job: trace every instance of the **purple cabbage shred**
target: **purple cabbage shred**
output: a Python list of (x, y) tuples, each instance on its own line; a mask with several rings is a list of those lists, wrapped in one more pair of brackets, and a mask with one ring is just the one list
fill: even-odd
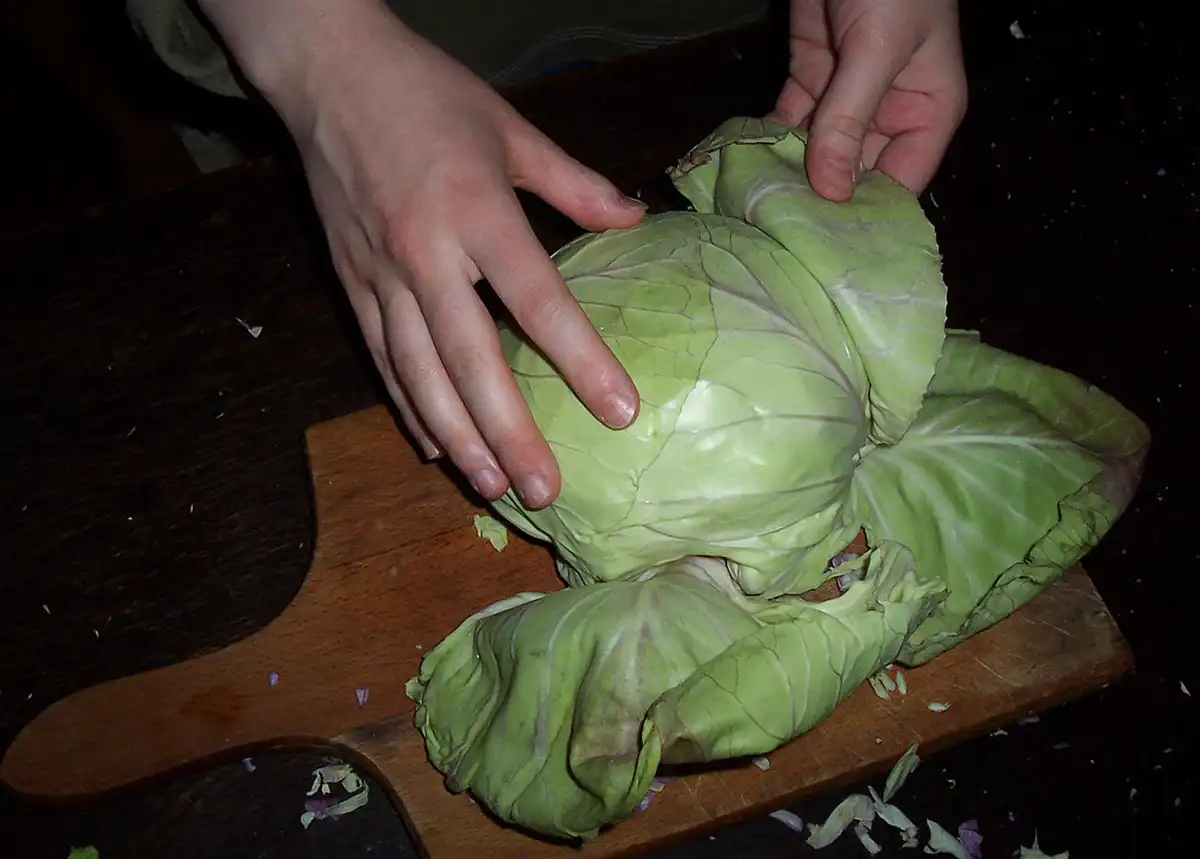
[(978, 822), (973, 819), (961, 824), (958, 829), (958, 838), (963, 847), (965, 852), (970, 859), (982, 859), (982, 852), (981, 847), (983, 839)]

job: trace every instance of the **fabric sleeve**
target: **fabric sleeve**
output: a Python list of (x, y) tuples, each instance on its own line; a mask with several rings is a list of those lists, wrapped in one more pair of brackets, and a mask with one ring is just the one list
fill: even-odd
[(173, 71), (199, 87), (222, 96), (246, 98), (246, 94), (233, 73), (231, 59), (213, 34), (208, 23), (194, 9), (188, 0), (126, 0), (126, 12), (136, 33), (147, 42), (158, 57)]

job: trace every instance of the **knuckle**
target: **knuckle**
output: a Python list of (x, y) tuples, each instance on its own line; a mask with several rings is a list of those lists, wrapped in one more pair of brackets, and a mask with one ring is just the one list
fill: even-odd
[(835, 114), (826, 118), (822, 130), (827, 145), (835, 149), (838, 153), (849, 152), (858, 147), (868, 131), (867, 123), (849, 114)]
[(433, 177), (439, 192), (445, 199), (454, 201), (455, 208), (466, 206), (469, 210), (479, 206), (494, 194), (493, 183), (489, 182), (474, 171), (453, 171)]
[(398, 349), (404, 345), (401, 338), (402, 334), (411, 332), (411, 322), (413, 303), (412, 293), (403, 281), (388, 278), (378, 280), (373, 287), (374, 296), (378, 309), (380, 326), (383, 330), (390, 348)]
[(473, 380), (486, 378), (493, 362), (500, 360), (498, 355), (485, 348), (460, 346), (457, 350), (448, 350), (445, 368), (456, 390), (462, 391), (469, 388)]
[(424, 225), (416, 218), (411, 210), (403, 210), (389, 209), (384, 211), (381, 235), (381, 251), (392, 262), (399, 265), (402, 270), (411, 270), (419, 261), (428, 242)]
[(423, 390), (436, 386), (442, 377), (437, 368), (431, 362), (407, 361), (402, 373), (407, 385), (413, 388)]
[(550, 330), (558, 327), (567, 321), (570, 307), (566, 304), (568, 299), (551, 283), (532, 283), (525, 286), (508, 302), (510, 309), (523, 327), (531, 329)]
[(382, 254), (396, 270), (408, 279), (414, 292), (419, 295), (421, 284), (433, 278), (444, 265), (446, 254), (459, 254), (475, 234), (485, 231), (495, 220), (495, 191), (484, 183), (469, 177), (447, 177), (441, 180), (431, 179), (429, 183), (438, 190), (436, 194), (415, 194), (404, 204), (384, 211), (377, 252)]
[(472, 163), (465, 164), (457, 160), (442, 160), (430, 166), (422, 181), (419, 196), (421, 201), (420, 210), (439, 213), (438, 217), (445, 218), (456, 217), (465, 212), (470, 213), (495, 198), (501, 183), (485, 166)]

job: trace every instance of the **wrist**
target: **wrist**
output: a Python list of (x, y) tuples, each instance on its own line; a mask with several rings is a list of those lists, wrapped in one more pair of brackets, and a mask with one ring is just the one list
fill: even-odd
[(311, 84), (324, 76), (324, 69), (354, 47), (363, 33), (369, 33), (378, 15), (382, 14), (397, 24), (392, 13), (377, 0), (196, 0), (199, 6), (220, 34), (249, 82), (282, 114), (291, 112), (310, 95)]

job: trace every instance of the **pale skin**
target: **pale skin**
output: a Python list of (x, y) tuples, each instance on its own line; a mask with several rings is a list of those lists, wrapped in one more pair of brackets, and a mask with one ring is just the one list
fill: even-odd
[[(617, 430), (629, 425), (637, 415), (638, 395), (633, 382), (576, 304), (522, 213), (513, 189), (532, 191), (588, 231), (635, 226), (646, 211), (606, 179), (570, 157), (516, 113), (490, 86), (409, 29), (378, 0), (199, 0), (247, 76), (279, 114), (296, 140), (334, 262), (383, 380), (410, 433), (429, 458), (448, 457), (485, 499), (493, 500), (512, 487), (530, 508), (548, 505), (561, 488), (558, 467), (502, 357), (496, 327), (473, 288), (485, 277), (530, 339), (538, 345), (597, 419)], [(831, 200), (849, 200), (861, 165), (877, 168), (919, 193), (931, 179), (966, 108), (966, 94), (955, 0), (791, 0), (791, 68), (771, 118), (810, 130), (807, 170), (816, 191)]]

